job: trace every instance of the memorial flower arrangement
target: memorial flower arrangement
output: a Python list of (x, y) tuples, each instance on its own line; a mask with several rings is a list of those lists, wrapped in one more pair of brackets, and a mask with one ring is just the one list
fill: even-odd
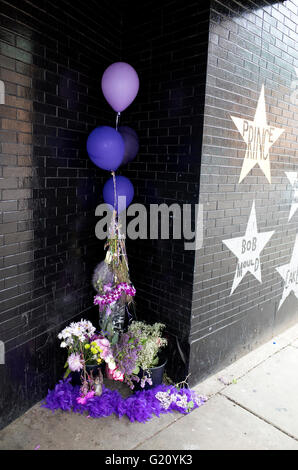
[(141, 388), (145, 387), (146, 381), (150, 386), (152, 383), (150, 369), (158, 365), (159, 360), (158, 355), (161, 349), (167, 345), (167, 340), (162, 337), (162, 331), (165, 327), (165, 324), (157, 323), (151, 325), (138, 321), (134, 321), (129, 326), (127, 332), (123, 333), (118, 341), (112, 348), (114, 359), (116, 364), (116, 368), (107, 367), (107, 373), (108, 377), (117, 380), (123, 381), (128, 384), (131, 389), (135, 389), (135, 383), (140, 383)]
[(146, 371), (153, 367), (157, 366), (159, 362), (159, 354), (161, 349), (167, 345), (167, 340), (162, 337), (162, 332), (165, 328), (165, 325), (161, 323), (155, 323), (151, 325), (141, 321), (133, 321), (128, 328), (128, 332), (133, 335), (142, 345), (142, 349), (139, 354), (136, 366), (145, 371)]
[[(106, 182), (103, 188), (103, 198), (113, 211), (105, 248), (107, 252), (104, 260), (95, 267), (92, 284), (97, 293), (94, 298), (94, 304), (99, 307), (99, 331), (87, 320), (73, 322), (58, 334), (61, 348), (67, 349), (68, 355), (65, 365), (66, 371), (65, 376), (47, 396), (43, 406), (52, 410), (59, 409), (82, 413), (86, 411), (89, 417), (95, 418), (108, 416), (114, 413), (120, 418), (126, 414), (131, 421), (145, 422), (153, 416), (177, 410), (185, 414), (207, 401), (186, 387), (161, 384), (147, 390), (145, 385), (152, 385), (151, 370), (159, 364), (159, 353), (167, 344), (167, 340), (161, 336), (165, 325), (158, 323), (151, 325), (138, 321), (131, 322), (131, 316), (126, 329), (124, 325), (136, 291), (130, 280), (125, 242), (118, 216), (132, 201), (134, 194), (133, 184), (127, 177), (114, 175), (117, 168), (133, 160), (137, 154), (139, 146), (137, 134), (134, 130), (126, 126), (118, 128), (121, 113), (134, 99), (138, 91), (139, 81), (136, 71), (128, 64), (120, 61), (108, 67), (102, 76), (102, 90), (105, 97), (116, 113), (116, 129), (106, 126), (99, 126), (90, 133), (87, 140), (87, 152), (94, 165), (111, 172), (111, 177)], [(132, 390), (137, 382), (142, 389), (125, 399), (118, 392), (110, 390), (103, 385), (103, 377), (100, 368), (102, 364), (106, 365), (107, 376), (114, 380), (126, 382)], [(81, 385), (73, 386), (70, 382), (69, 373), (78, 373), (81, 378)], [(99, 374), (94, 376), (93, 371), (97, 367)]]
[(62, 340), (60, 346), (68, 349), (68, 356), (65, 366), (67, 368), (64, 379), (72, 372), (77, 372), (81, 373), (83, 384), (81, 388), (83, 398), (94, 389), (94, 383), (93, 378), (87, 372), (88, 366), (99, 365), (106, 362), (106, 367), (107, 377), (114, 380), (125, 382), (132, 390), (137, 382), (143, 389), (146, 383), (152, 385), (150, 373), (150, 369), (158, 364), (158, 354), (163, 347), (167, 345), (167, 340), (162, 337), (162, 331), (165, 327), (165, 324), (157, 323), (151, 325), (138, 321), (132, 322), (128, 328), (127, 332), (122, 332), (115, 344), (112, 344), (107, 337), (107, 332), (102, 331), (96, 333), (95, 328), (90, 321), (82, 320), (80, 322), (72, 323), (58, 334), (58, 338)]
[(99, 378), (94, 379), (92, 370), (88, 372), (88, 366), (99, 366), (104, 360), (111, 368), (116, 367), (112, 353), (110, 343), (103, 335), (96, 334), (96, 330), (90, 321), (82, 319), (80, 322), (73, 322), (59, 333), (58, 337), (61, 341), (60, 347), (68, 349), (68, 357), (65, 364), (66, 371), (63, 378), (66, 378), (72, 372), (77, 372), (81, 374), (81, 379), (82, 383), (80, 400), (85, 400), (93, 396), (96, 391), (97, 384), (97, 393), (100, 394), (100, 388), (99, 386), (102, 382), (102, 376), (100, 371)]
[(93, 345), (94, 354), (92, 355), (91, 344), (91, 340), (95, 332), (95, 328), (91, 322), (82, 319), (80, 322), (73, 322), (67, 327), (62, 330), (58, 335), (58, 337), (61, 341), (60, 348), (68, 348), (68, 358), (65, 365), (67, 367), (66, 376), (72, 371), (79, 371), (83, 369), (84, 364), (94, 362), (100, 360), (100, 351), (95, 352), (95, 350)]
[(126, 312), (128, 308), (133, 301), (136, 291), (130, 280), (128, 264), (124, 239), (122, 236), (116, 210), (114, 210), (111, 222), (109, 228), (109, 236), (105, 245), (107, 251), (105, 259), (95, 269), (92, 280), (93, 286), (97, 293), (94, 298), (94, 304), (99, 306), (100, 327), (103, 333), (113, 345), (117, 343), (123, 330)]
[[(68, 358), (65, 365), (66, 369), (65, 379), (70, 372), (81, 372), (81, 394), (78, 399), (81, 404), (93, 396), (97, 385), (92, 374), (88, 373), (88, 365), (100, 365), (104, 360), (106, 364), (108, 377), (114, 380), (124, 381), (133, 388), (132, 378), (140, 350), (142, 346), (140, 342), (128, 333), (124, 333), (124, 324), (126, 309), (131, 303), (136, 291), (130, 281), (127, 258), (125, 248), (125, 244), (120, 232), (120, 227), (115, 209), (109, 229), (109, 237), (105, 246), (107, 250), (105, 260), (95, 268), (92, 283), (98, 294), (94, 297), (94, 304), (99, 306), (99, 333), (95, 332), (95, 327), (89, 322), (85, 320), (72, 324), (57, 335), (62, 340), (61, 347), (68, 348)], [(100, 394), (100, 386), (96, 393)]]

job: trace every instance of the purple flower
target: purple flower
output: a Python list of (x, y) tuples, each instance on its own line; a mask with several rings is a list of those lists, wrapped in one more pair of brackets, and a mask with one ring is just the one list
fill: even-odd
[(107, 283), (109, 284), (105, 284), (103, 288), (104, 292), (107, 293), (105, 292), (110, 292), (112, 289), (112, 283)]
[(129, 283), (122, 282), (124, 283), (119, 283), (113, 290), (107, 283), (104, 287), (104, 292), (106, 292), (102, 295), (96, 295), (94, 298), (94, 304), (97, 305), (101, 306), (113, 303), (120, 299), (123, 293), (130, 296), (134, 296), (136, 294), (136, 290), (134, 286), (127, 284)]

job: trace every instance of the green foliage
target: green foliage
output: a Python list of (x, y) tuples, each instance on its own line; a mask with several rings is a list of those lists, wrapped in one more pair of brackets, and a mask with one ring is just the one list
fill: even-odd
[(167, 340), (164, 338), (162, 338), (162, 331), (165, 327), (165, 325), (161, 323), (155, 323), (152, 325), (147, 324), (146, 322), (135, 321), (130, 324), (128, 331), (134, 335), (134, 337), (138, 339), (142, 346), (142, 348), (139, 354), (137, 365), (143, 370), (147, 370), (153, 367), (157, 366), (159, 361), (158, 354), (161, 349), (167, 345)]
[[(67, 369), (64, 375), (64, 379), (66, 379), (69, 375), (71, 372), (70, 368), (68, 366)], [(68, 364), (66, 361), (66, 366)]]
[(114, 345), (118, 342), (119, 338), (119, 334), (116, 330), (115, 332), (114, 328), (111, 315), (103, 315), (101, 319), (100, 325), (101, 331), (106, 334), (105, 335), (112, 345)]

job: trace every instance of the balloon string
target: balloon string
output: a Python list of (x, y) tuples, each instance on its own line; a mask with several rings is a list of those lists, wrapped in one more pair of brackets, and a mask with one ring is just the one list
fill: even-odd
[(116, 129), (118, 132), (118, 128), (120, 120), (120, 114), (122, 113), (118, 112), (117, 111), (116, 120)]
[(112, 173), (113, 180), (114, 194), (114, 209), (115, 217), (117, 212), (116, 207), (116, 201), (117, 197), (116, 190), (116, 180), (115, 173), (114, 171), (110, 172)]
[[(127, 255), (126, 251), (125, 242), (122, 238), (120, 229), (118, 221), (116, 206), (117, 193), (116, 190), (116, 180), (115, 173), (113, 170), (112, 172), (114, 191), (114, 212), (113, 214), (115, 222), (115, 227), (118, 234), (120, 253), (118, 249), (117, 248), (117, 253), (118, 261), (119, 263), (119, 258), (121, 254), (124, 258), (128, 274), (129, 276), (129, 269)], [(116, 119), (116, 129), (118, 132), (118, 130), (121, 112), (117, 112)]]

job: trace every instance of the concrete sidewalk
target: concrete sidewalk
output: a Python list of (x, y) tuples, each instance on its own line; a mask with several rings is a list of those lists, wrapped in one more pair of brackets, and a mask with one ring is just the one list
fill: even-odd
[(71, 450), (75, 449), (90, 450), (139, 450), (143, 449), (156, 450), (240, 450), (265, 449), (282, 450), (287, 449), (298, 450), (298, 324), (200, 384), (195, 389), (201, 394), (206, 395), (210, 398), (205, 405), (185, 416), (177, 413), (163, 415), (161, 418), (155, 418), (145, 424), (131, 423), (125, 417), (120, 420), (114, 416), (100, 419), (88, 419), (84, 416), (58, 411), (54, 414), (37, 404), (0, 432), (0, 450), (16, 449), (47, 449), (51, 450), (60, 449)]

